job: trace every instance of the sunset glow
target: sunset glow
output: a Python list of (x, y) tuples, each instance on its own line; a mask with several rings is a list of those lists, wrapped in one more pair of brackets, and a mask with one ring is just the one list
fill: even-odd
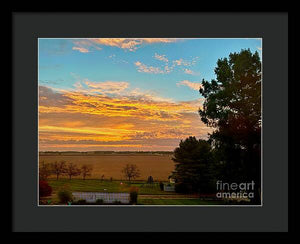
[(125, 151), (173, 151), (181, 140), (189, 136), (195, 136), (199, 138), (206, 138), (208, 133), (213, 131), (201, 122), (198, 112), (202, 105), (203, 99), (199, 93), (202, 79), (215, 79), (213, 72), (217, 59), (245, 47), (251, 47), (254, 51), (261, 47), (260, 40), (248, 39), (238, 39), (234, 41), (218, 40), (210, 40), (209, 45), (205, 39), (176, 39), (164, 38), (124, 39), (98, 38), (96, 39), (39, 39), (39, 151), (66, 151), (70, 150), (83, 151), (102, 150)]

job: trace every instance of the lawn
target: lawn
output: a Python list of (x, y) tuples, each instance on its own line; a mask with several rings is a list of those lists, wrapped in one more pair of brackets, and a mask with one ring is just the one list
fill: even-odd
[(214, 205), (223, 204), (223, 202), (219, 201), (201, 200), (192, 196), (182, 195), (184, 194), (178, 194), (174, 192), (167, 192), (160, 190), (159, 183), (148, 184), (144, 181), (134, 181), (130, 182), (118, 181), (108, 181), (106, 180), (102, 181), (98, 179), (71, 179), (73, 180), (65, 179), (58, 179), (60, 180), (49, 179), (48, 182), (53, 190), (52, 195), (43, 200), (51, 200), (51, 204), (59, 204), (57, 193), (60, 189), (65, 188), (72, 192), (112, 192), (116, 193), (123, 192), (129, 192), (131, 187), (138, 187), (139, 190), (138, 205)]
[(87, 180), (79, 179), (71, 179), (73, 180), (65, 179), (61, 179), (57, 180), (51, 179), (47, 181), (52, 188), (54, 192), (60, 191), (58, 190), (63, 187), (67, 187), (70, 191), (75, 192), (116, 192), (114, 193), (123, 192), (129, 192), (131, 187), (138, 187), (140, 195), (145, 195), (149, 194), (153, 195), (160, 194), (167, 194), (165, 195), (177, 194), (173, 192), (165, 192), (160, 190), (159, 183), (147, 184), (145, 182), (139, 181), (126, 182), (122, 181), (106, 181), (108, 180), (103, 181), (96, 179), (85, 179)]

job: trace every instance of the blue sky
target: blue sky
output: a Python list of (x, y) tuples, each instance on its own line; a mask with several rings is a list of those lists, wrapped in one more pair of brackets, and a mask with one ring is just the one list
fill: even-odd
[(218, 59), (228, 57), (230, 53), (249, 48), (253, 52), (258, 51), (261, 56), (262, 41), (258, 39), (185, 39), (153, 38), (140, 39), (110, 38), (95, 38), (93, 39), (39, 39), (39, 133), (41, 150), (173, 150), (180, 140), (192, 135), (199, 138), (207, 136), (209, 129), (200, 120), (198, 110), (203, 102), (199, 90), (203, 78), (209, 81), (215, 77), (214, 71)]
[[(219, 58), (228, 57), (230, 52), (239, 52), (241, 49), (248, 48), (253, 52), (257, 51), (262, 52), (257, 48), (262, 48), (261, 40), (255, 39), (183, 39), (170, 43), (160, 43), (146, 44), (133, 51), (115, 46), (97, 45), (102, 49), (100, 50), (91, 47), (88, 53), (84, 53), (73, 49), (75, 39), (39, 39), (39, 84), (50, 84), (55, 88), (70, 88), (77, 82), (82, 79), (87, 79), (93, 81), (124, 81), (129, 82), (132, 89), (137, 88), (145, 90), (152, 90), (163, 97), (186, 101), (200, 97), (198, 92), (187, 87), (181, 87), (175, 84), (183, 80), (187, 80), (191, 82), (200, 82), (204, 79), (209, 80), (215, 78), (214, 69)], [(137, 67), (135, 63), (139, 61), (147, 66), (158, 67), (164, 68), (165, 62), (155, 58), (155, 54), (164, 55), (170, 62), (182, 59), (188, 62), (196, 61), (194, 65), (177, 67), (172, 71), (168, 73), (154, 73), (138, 72)], [(191, 70), (193, 74), (188, 74), (184, 72), (184, 68)]]

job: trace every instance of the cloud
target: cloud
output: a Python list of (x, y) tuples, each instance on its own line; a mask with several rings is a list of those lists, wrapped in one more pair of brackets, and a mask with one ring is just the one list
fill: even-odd
[(178, 81), (177, 86), (186, 86), (193, 90), (197, 90), (198, 91), (202, 86), (202, 84), (198, 82), (193, 82), (186, 80), (184, 80), (179, 82)]
[(189, 69), (184, 69), (184, 73), (192, 75), (196, 75), (197, 73)]
[(200, 57), (195, 57), (190, 60), (186, 60), (181, 58), (173, 61), (173, 64), (179, 66), (187, 66), (189, 67), (195, 65), (197, 61), (199, 58)]
[(167, 69), (161, 69), (160, 67), (148, 66), (144, 64), (139, 61), (138, 61), (134, 63), (137, 67), (138, 68), (138, 72), (141, 72), (155, 74), (161, 74), (168, 73), (171, 71)]
[[(134, 63), (137, 67), (139, 72), (149, 73), (154, 74), (167, 74), (172, 72), (178, 66), (188, 67), (196, 64), (196, 60), (200, 57), (196, 57), (191, 60), (185, 60), (181, 58), (176, 60), (171, 61), (165, 56), (167, 55), (162, 55), (155, 53), (154, 57), (155, 59), (163, 62), (163, 65), (157, 66), (153, 66), (147, 65), (139, 61), (137, 61)], [(187, 74), (193, 75), (197, 75), (198, 73), (186, 68), (181, 68), (178, 70), (180, 70)]]
[(134, 51), (144, 45), (158, 43), (169, 43), (177, 41), (177, 39), (173, 38), (93, 38), (89, 39), (76, 40), (73, 42), (77, 45), (80, 45), (81, 47), (86, 46), (91, 47), (102, 49), (98, 46), (107, 46), (116, 47), (127, 50), (132, 51)]
[(55, 91), (52, 89), (48, 87), (44, 86), (39, 86), (39, 105), (45, 107), (60, 107), (64, 105), (72, 104), (72, 99), (66, 96), (65, 95), (65, 94)]
[(154, 55), (155, 59), (165, 62), (168, 62), (168, 58), (167, 60), (166, 55), (160, 55), (156, 53), (155, 52), (155, 57)]
[(102, 48), (97, 45), (93, 42), (88, 39), (74, 39), (73, 42), (75, 46), (71, 49), (74, 50), (76, 50), (83, 53), (87, 53), (91, 51), (92, 50), (102, 50)]
[(158, 96), (155, 92), (151, 91), (142, 91), (141, 89), (137, 88), (136, 88), (125, 94), (129, 97), (135, 99), (137, 99), (145, 101), (165, 102), (173, 102), (173, 100), (169, 98), (165, 98)]
[[(98, 92), (104, 94), (119, 94), (129, 87), (129, 84), (130, 83), (121, 81), (121, 82), (112, 81), (98, 82), (94, 82), (87, 80), (86, 79), (84, 83), (87, 85), (91, 92)], [(79, 87), (77, 84), (77, 88), (81, 88), (82, 88), (82, 84), (81, 87)]]
[(90, 51), (88, 49), (81, 47), (75, 47), (75, 45), (72, 49), (72, 50), (76, 50), (82, 53), (87, 53)]
[(206, 126), (202, 123), (198, 114), (198, 109), (202, 106), (203, 100), (199, 99), (190, 101), (185, 101), (177, 102), (160, 96), (154, 92), (148, 91), (142, 91), (140, 88), (130, 89), (129, 82), (115, 82), (111, 81), (99, 82), (93, 82), (87, 80), (76, 83), (75, 89), (63, 90), (54, 89), (47, 87), (40, 87), (39, 114), (39, 130), (40, 150), (127, 150), (173, 150), (178, 144), (180, 140), (192, 135), (201, 136), (205, 136), (208, 131)]

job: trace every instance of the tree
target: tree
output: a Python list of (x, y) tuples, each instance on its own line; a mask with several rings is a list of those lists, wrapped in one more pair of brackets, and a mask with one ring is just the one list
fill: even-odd
[(210, 139), (214, 147), (215, 156), (219, 161), (219, 176), (228, 182), (242, 182), (254, 180), (256, 188), (255, 201), (260, 201), (258, 192), (260, 187), (261, 143), (261, 62), (258, 52), (252, 53), (249, 49), (236, 53), (230, 53), (229, 58), (219, 59), (215, 68), (216, 80), (207, 81), (203, 80), (200, 92), (205, 99), (203, 106), (199, 111), (202, 121), (209, 126), (215, 128), (215, 131), (210, 135)]
[(81, 170), (74, 164), (73, 163), (69, 163), (67, 166), (66, 171), (67, 176), (68, 174), (70, 181), (72, 178), (72, 176), (77, 176), (81, 174)]
[(58, 180), (60, 175), (65, 174), (66, 172), (66, 162), (64, 161), (57, 162), (57, 161), (53, 163), (51, 163), (51, 169), (52, 173), (56, 175), (56, 179)]
[(105, 177), (104, 173), (101, 177), (101, 181), (105, 180), (104, 179), (104, 175)]
[(194, 137), (190, 137), (182, 141), (182, 139), (179, 145), (174, 151), (174, 156), (172, 159), (175, 163), (175, 169), (172, 173), (171, 177), (176, 180), (175, 188), (177, 192), (187, 193), (191, 192), (206, 193), (212, 190), (213, 179), (213, 159), (211, 151), (211, 146), (208, 141), (202, 140), (198, 140)]
[(149, 176), (147, 180), (148, 185), (149, 184), (153, 184), (154, 181), (152, 176)]
[(122, 172), (126, 178), (128, 178), (129, 181), (131, 181), (131, 179), (134, 179), (140, 176), (140, 172), (139, 170), (135, 164), (128, 164), (123, 168)]
[(41, 161), (39, 164), (39, 180), (40, 180), (44, 181), (48, 179), (48, 177), (52, 174), (51, 165), (48, 163), (43, 162), (45, 161)]
[(84, 180), (85, 180), (86, 176), (91, 176), (91, 173), (93, 169), (92, 166), (88, 165), (82, 165), (81, 170), (82, 175)]

